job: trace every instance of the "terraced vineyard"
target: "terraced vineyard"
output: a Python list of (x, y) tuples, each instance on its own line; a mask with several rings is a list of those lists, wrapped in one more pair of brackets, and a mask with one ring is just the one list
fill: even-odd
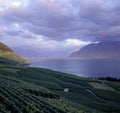
[[(76, 76), (58, 72), (45, 69), (36, 68), (28, 67), (18, 67), (14, 66), (0, 65), (0, 113), (120, 113), (120, 83), (116, 82), (111, 82), (99, 80), (95, 80), (87, 78), (83, 78)], [(64, 92), (64, 88), (68, 88), (69, 90), (68, 92)], [(94, 87), (94, 84), (98, 86)]]

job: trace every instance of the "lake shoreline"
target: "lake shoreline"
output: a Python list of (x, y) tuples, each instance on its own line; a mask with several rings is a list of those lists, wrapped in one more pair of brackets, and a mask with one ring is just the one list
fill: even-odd
[(31, 61), (31, 63), (30, 67), (37, 67), (49, 69), (62, 72), (70, 74), (72, 74), (83, 77), (92, 77), (96, 78), (101, 77), (107, 77), (107, 76), (115, 78), (120, 78), (120, 59), (98, 59), (100, 60), (96, 59), (41, 59), (34, 61), (36, 60)]

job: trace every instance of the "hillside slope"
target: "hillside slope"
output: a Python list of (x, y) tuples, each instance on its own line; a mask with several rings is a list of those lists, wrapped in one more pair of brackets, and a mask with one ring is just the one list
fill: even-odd
[(89, 44), (86, 46), (82, 48), (78, 51), (74, 52), (69, 56), (72, 58), (120, 58), (120, 42), (118, 41), (111, 42), (113, 41), (109, 41), (107, 42), (102, 42)]
[[(119, 113), (120, 111), (120, 84), (116, 82), (111, 82), (99, 80), (95, 80), (87, 78), (82, 78), (78, 76), (72, 75), (67, 74), (49, 70), (45, 69), (28, 67), (20, 67), (12, 66), (0, 65), (0, 112), (3, 113)], [(65, 87), (69, 89), (69, 91), (64, 91)]]
[(13, 64), (18, 65), (16, 64), (25, 65), (29, 65), (30, 63), (26, 60), (22, 58), (17, 55), (8, 47), (4, 44), (0, 42), (0, 63), (5, 64)]

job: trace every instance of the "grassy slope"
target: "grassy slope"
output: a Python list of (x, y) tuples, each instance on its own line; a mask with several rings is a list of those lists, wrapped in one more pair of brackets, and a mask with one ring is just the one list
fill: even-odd
[[(7, 113), (105, 113), (119, 113), (120, 111), (120, 85), (119, 83), (107, 82), (105, 80), (104, 84), (106, 84), (113, 88), (115, 91), (106, 90), (93, 88), (93, 87), (89, 85), (89, 81), (90, 82), (102, 83), (103, 81), (98, 80), (94, 80), (71, 75), (53, 71), (45, 69), (36, 68), (28, 67), (16, 67), (12, 66), (0, 65), (0, 112)], [(67, 87), (71, 90), (68, 92), (64, 92), (63, 89)], [(89, 92), (91, 91), (92, 93)]]
[(0, 61), (7, 64), (11, 63), (9, 64), (14, 64), (18, 63), (19, 64), (26, 64), (26, 65), (30, 63), (27, 61), (27, 60), (20, 57), (13, 52), (1, 52), (0, 50)]
[(0, 42), (0, 62), (3, 63), (10, 64), (8, 63), (12, 64), (21, 63), (22, 64), (26, 64), (26, 65), (30, 63), (26, 60), (22, 58), (17, 55), (8, 47), (4, 44)]

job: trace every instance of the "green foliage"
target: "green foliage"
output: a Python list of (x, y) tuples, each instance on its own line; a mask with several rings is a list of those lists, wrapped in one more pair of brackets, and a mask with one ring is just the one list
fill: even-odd
[[(94, 87), (89, 86), (88, 82), (91, 82), (102, 83), (102, 80), (95, 80), (87, 78), (83, 78), (73, 75), (71, 75), (54, 71), (53, 71), (46, 69), (27, 67), (21, 67), (5, 65), (0, 65), (0, 112), (5, 113), (119, 113), (120, 111), (120, 84), (118, 83), (108, 82), (108, 81), (105, 83), (115, 89), (115, 91), (110, 91), (98, 89), (92, 88)], [(64, 88), (69, 88), (69, 92), (64, 92)], [(92, 93), (88, 92), (92, 90)]]

